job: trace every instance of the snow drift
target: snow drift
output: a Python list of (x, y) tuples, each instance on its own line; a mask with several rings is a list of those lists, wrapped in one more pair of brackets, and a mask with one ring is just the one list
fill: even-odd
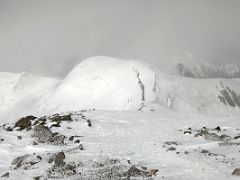
[(151, 110), (159, 108), (176, 112), (194, 112), (206, 114), (239, 114), (240, 98), (240, 79), (204, 79), (188, 78), (164, 73), (142, 62), (130, 60), (127, 61), (109, 57), (100, 56), (87, 59), (78, 64), (63, 80), (38, 76), (27, 73), (14, 74), (16, 73), (0, 73), (0, 104), (1, 102), (0, 113), (1, 117), (6, 114), (16, 116), (28, 115), (29, 113), (45, 115), (51, 113), (67, 111), (75, 111), (85, 109), (112, 110)]

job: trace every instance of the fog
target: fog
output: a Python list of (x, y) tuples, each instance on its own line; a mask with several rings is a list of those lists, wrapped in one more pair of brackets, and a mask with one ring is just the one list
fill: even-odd
[(54, 76), (64, 76), (76, 64), (83, 59), (91, 56), (102, 55), (110, 56), (127, 59), (137, 59), (146, 61), (154, 64), (160, 67), (167, 63), (175, 56), (187, 52), (191, 52), (199, 59), (203, 59), (217, 64), (239, 62), (240, 60), (240, 0), (203, 0), (199, 1), (195, 0), (164, 0), (64, 0), (41, 0), (37, 1), (33, 0), (0, 0), (0, 71), (10, 71), (17, 72), (26, 71)]

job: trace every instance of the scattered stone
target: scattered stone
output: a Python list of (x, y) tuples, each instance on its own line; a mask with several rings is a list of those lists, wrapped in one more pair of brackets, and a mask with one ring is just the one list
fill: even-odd
[(5, 130), (10, 132), (13, 131), (13, 128), (9, 127), (8, 126)]
[(73, 121), (70, 114), (66, 115), (62, 115), (56, 114), (54, 115), (49, 118), (52, 122), (56, 122), (60, 124), (62, 121)]
[(75, 136), (71, 136), (70, 138), (69, 136), (69, 141), (73, 141)]
[(221, 131), (221, 129), (218, 125), (217, 127), (212, 130), (215, 130), (219, 132)]
[(22, 140), (22, 137), (21, 136), (17, 136), (18, 139), (21, 140)]
[(240, 136), (235, 136), (233, 139), (235, 140), (240, 138)]
[(123, 174), (129, 178), (132, 177), (150, 177), (151, 175), (150, 173), (144, 170), (142, 170), (138, 168), (134, 165), (132, 165), (129, 170), (125, 173)]
[(240, 142), (233, 142), (229, 141), (225, 141), (221, 143), (219, 143), (219, 146), (233, 146), (234, 145), (239, 146), (240, 144)]
[(80, 150), (85, 150), (82, 144), (80, 144), (79, 147)]
[(60, 127), (62, 126), (58, 123), (56, 124), (52, 124), (50, 128), (55, 127)]
[(40, 160), (42, 160), (42, 157), (38, 155), (37, 158)]
[(74, 141), (75, 145), (77, 143), (80, 143), (80, 140), (78, 139)]
[(23, 164), (23, 160), (28, 157), (28, 155), (25, 155), (18, 157), (13, 160), (11, 164), (15, 167), (12, 168), (16, 169), (20, 168)]
[(176, 149), (176, 148), (172, 146), (168, 148), (167, 151), (175, 151)]
[(166, 141), (165, 140), (164, 145), (179, 145), (178, 142), (172, 141)]
[(58, 135), (58, 133), (52, 133), (52, 132), (49, 128), (42, 125), (38, 125), (34, 127), (34, 131), (32, 135), (34, 137), (38, 139), (36, 140), (40, 143), (44, 143), (58, 145), (63, 145), (64, 143), (64, 141), (66, 137), (63, 135)]
[(225, 134), (223, 134), (219, 137), (223, 140), (231, 140), (232, 138), (232, 137)]
[(49, 169), (47, 173), (49, 178), (59, 179), (59, 178), (72, 176), (76, 174), (77, 173), (76, 168), (79, 166), (77, 165), (73, 162), (70, 163), (66, 164), (64, 163), (59, 166), (55, 165), (50, 169)]
[(187, 151), (185, 151), (184, 154), (188, 155), (190, 153)]
[(1, 176), (3, 178), (9, 178), (9, 172), (6, 173)]
[(33, 141), (33, 145), (36, 146), (34, 145), (39, 145), (37, 142)]
[(156, 176), (156, 175), (159, 170), (157, 169), (150, 169), (149, 171), (151, 176)]
[(4, 138), (1, 138), (0, 141), (3, 142), (4, 140)]
[(184, 134), (192, 134), (192, 132), (190, 131), (184, 131)]
[(38, 177), (33, 177), (33, 180), (40, 180), (41, 176), (36, 176)]
[(236, 168), (232, 173), (232, 175), (239, 176), (240, 176), (240, 168)]
[(93, 127), (92, 126), (91, 122), (88, 118), (87, 122), (89, 127)]
[(30, 129), (32, 124), (31, 121), (36, 119), (37, 117), (30, 115), (32, 116), (27, 116), (22, 118), (16, 122), (14, 128), (20, 128), (17, 130), (22, 130), (26, 129), (28, 130)]
[(208, 154), (211, 153), (207, 150), (204, 149), (200, 152), (203, 154)]
[(56, 156), (54, 160), (54, 164), (57, 166), (64, 164), (65, 154), (63, 152), (59, 152)]

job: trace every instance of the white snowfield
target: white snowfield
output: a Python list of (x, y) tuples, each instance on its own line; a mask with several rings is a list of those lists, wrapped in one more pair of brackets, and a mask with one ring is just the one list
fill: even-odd
[[(78, 65), (63, 79), (57, 79), (39, 76), (28, 73), (0, 73), (0, 177), (9, 171), (9, 179), (31, 179), (38, 176), (42, 179), (54, 179), (55, 175), (62, 179), (120, 179), (113, 176), (104, 176), (111, 171), (114, 175), (112, 167), (118, 167), (120, 171), (126, 172), (130, 166), (144, 166), (150, 169), (158, 169), (158, 172), (150, 178), (155, 179), (183, 180), (204, 179), (236, 179), (240, 176), (231, 175), (235, 168), (240, 168), (240, 123), (239, 119), (240, 111), (240, 79), (207, 78), (203, 79), (183, 77), (169, 74), (143, 62), (117, 59), (109, 57), (99, 56), (84, 60)], [(21, 130), (12, 127), (16, 121), (23, 116), (32, 115), (39, 117), (52, 114), (61, 113), (71, 115), (72, 121), (64, 121), (57, 125), (48, 117), (45, 123), (53, 133), (57, 133), (66, 137), (64, 141), (65, 145), (59, 145), (39, 142), (33, 145), (36, 140), (32, 135), (36, 120), (31, 121), (32, 130)], [(48, 170), (54, 167), (55, 162), (47, 163), (52, 153), (65, 152), (65, 163), (82, 164), (77, 167), (74, 175), (65, 174), (61, 177)], [(67, 140), (72, 136), (77, 137), (85, 149), (79, 150), (77, 142)], [(28, 155), (14, 168), (13, 159), (26, 154)], [(142, 177), (130, 177), (130, 179), (150, 179)], [(14, 131), (6, 131), (6, 127), (11, 127)]]

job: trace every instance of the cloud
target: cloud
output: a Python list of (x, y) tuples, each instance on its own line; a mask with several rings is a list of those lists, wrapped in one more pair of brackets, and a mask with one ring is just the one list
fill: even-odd
[(115, 0), (84, 0), (80, 1), (74, 0), (46, 0), (38, 1), (24, 0), (20, 1), (16, 0), (0, 0), (0, 71), (22, 71), (26, 70), (38, 73), (63, 76), (78, 62), (82, 59), (92, 56), (99, 55), (105, 55), (129, 59), (138, 59), (147, 61), (160, 66), (176, 55), (188, 51), (204, 59), (218, 63), (239, 62), (240, 58), (240, 24), (239, 20), (240, 12), (240, 1), (236, 0), (214, 0), (210, 1), (204, 0), (200, 1), (190, 0), (175, 1), (163, 0)]

